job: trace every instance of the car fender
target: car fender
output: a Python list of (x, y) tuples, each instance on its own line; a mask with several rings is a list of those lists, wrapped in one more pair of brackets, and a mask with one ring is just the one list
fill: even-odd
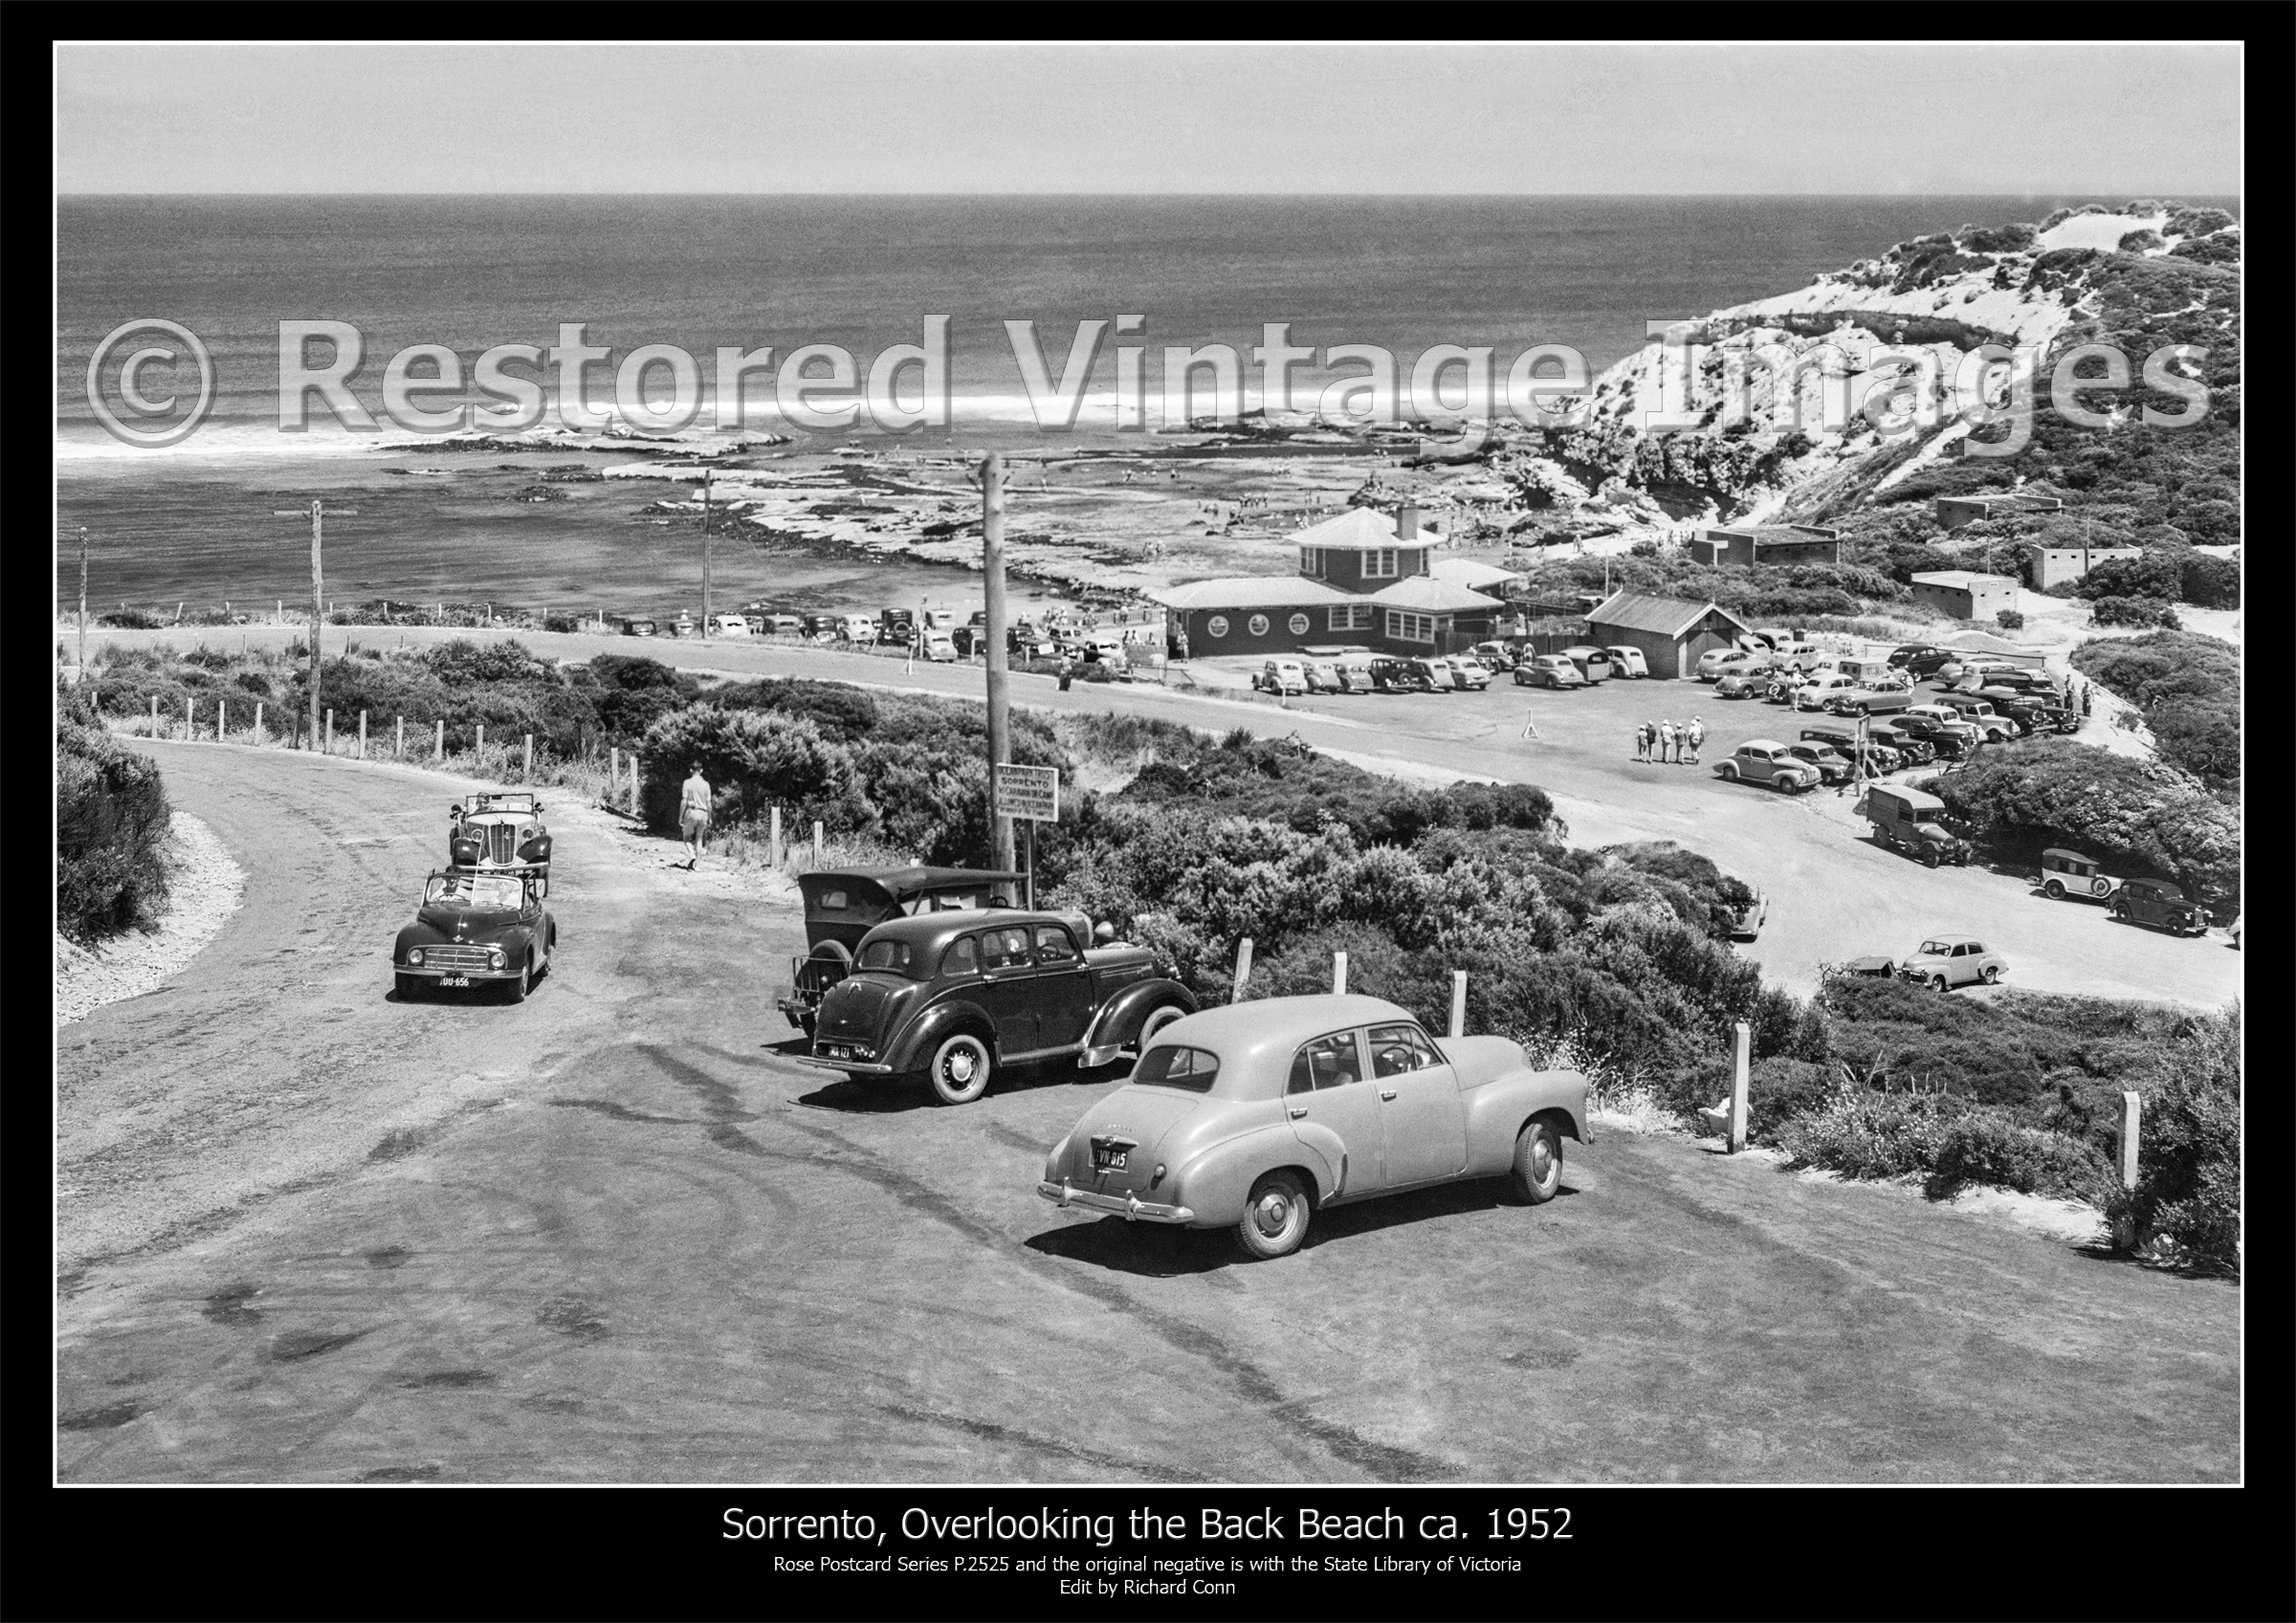
[(1192, 1210), (1195, 1227), (1228, 1227), (1243, 1220), (1250, 1189), (1261, 1175), (1283, 1167), (1298, 1167), (1309, 1174), (1312, 1198), (1319, 1205), (1339, 1188), (1343, 1151), (1337, 1135), (1317, 1124), (1286, 1120), (1252, 1130), (1208, 1147), (1177, 1169), (1168, 1185), (1170, 1199)]
[(1523, 1126), (1534, 1116), (1553, 1111), (1559, 1119), (1564, 1136), (1592, 1143), (1586, 1120), (1587, 1080), (1578, 1071), (1518, 1069), (1463, 1092), (1467, 1114), (1468, 1161), (1462, 1177), (1496, 1176), (1507, 1172), (1512, 1163), (1516, 1139)]
[(979, 1005), (963, 999), (949, 999), (930, 1005), (888, 1044), (880, 1060), (897, 1073), (921, 1068), (933, 1048), (948, 1037), (963, 1031), (978, 1036), (996, 1052), (995, 1022)]
[(1129, 983), (1118, 990), (1094, 1020), (1083, 1042), (1088, 1048), (1132, 1046), (1137, 1040), (1139, 1025), (1153, 1009), (1166, 1003), (1176, 1003), (1191, 1014), (1200, 1011), (1201, 1001), (1188, 988), (1174, 980), (1159, 977)]

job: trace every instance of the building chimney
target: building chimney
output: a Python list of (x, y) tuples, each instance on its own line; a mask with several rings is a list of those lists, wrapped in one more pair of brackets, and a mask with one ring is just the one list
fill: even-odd
[(1407, 541), (1415, 538), (1421, 527), (1420, 512), (1415, 504), (1405, 503), (1399, 507), (1395, 519), (1398, 539)]

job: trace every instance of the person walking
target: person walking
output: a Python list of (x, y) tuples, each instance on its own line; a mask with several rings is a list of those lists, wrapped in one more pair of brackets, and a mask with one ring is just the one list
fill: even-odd
[(2086, 680), (2081, 684), (2080, 712), (2085, 718), (2090, 715), (2092, 707), (2091, 691), (2092, 685)]
[(1649, 760), (1652, 731), (1650, 724), (1646, 721), (1637, 725), (1635, 733), (1636, 760), (1645, 763)]
[(1677, 757), (1678, 738), (1676, 724), (1670, 718), (1662, 720), (1659, 724), (1659, 760), (1664, 763), (1671, 763)]
[(703, 852), (711, 820), (712, 791), (697, 761), (691, 766), (690, 775), (681, 787), (679, 817), (681, 835), (690, 850), (686, 866), (690, 872), (696, 868), (698, 858)]
[(1686, 759), (1689, 764), (1699, 764), (1699, 752), (1706, 736), (1701, 717), (1692, 716), (1686, 736), (1688, 749)]

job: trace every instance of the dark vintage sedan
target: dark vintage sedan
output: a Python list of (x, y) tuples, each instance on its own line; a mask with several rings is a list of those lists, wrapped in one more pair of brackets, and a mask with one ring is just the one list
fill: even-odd
[(1585, 1080), (1578, 1071), (1535, 1069), (1519, 1044), (1496, 1035), (1434, 1039), (1404, 1008), (1361, 996), (1312, 996), (1250, 1000), (1208, 1010), (1164, 1027), (1147, 1043), (1126, 1085), (1093, 1105), (1048, 1155), (1037, 1193), (1057, 1204), (1159, 1224), (1230, 1230), (1250, 1257), (1275, 1259), (1299, 1248), (1315, 1210), (1450, 1181), (1505, 1177), (1525, 1203), (1543, 1203), (1560, 1191), (1563, 1138), (1588, 1141)]
[(982, 1097), (997, 1070), (1025, 1064), (1069, 1059), (1082, 1069), (1109, 1064), (1140, 1046), (1165, 1025), (1197, 1011), (1198, 999), (1144, 949), (1128, 945), (1090, 946), (1094, 932), (1083, 914), (998, 909), (970, 913), (923, 913), (880, 924), (863, 937), (849, 976), (828, 989), (819, 1007), (807, 1064), (841, 1070), (855, 1082), (923, 1074), (943, 1103), (964, 1104)]
[(777, 1008), (809, 1038), (814, 1031), (817, 1012), (827, 991), (850, 974), (862, 940), (878, 923), (917, 913), (976, 910), (996, 905), (998, 888), (1017, 885), (1025, 876), (1013, 871), (922, 866), (819, 870), (800, 876), (798, 883), (805, 908), (807, 954), (791, 961), (791, 983), (777, 998)]
[(2109, 907), (2113, 917), (2121, 921), (2145, 925), (2179, 934), (2197, 935), (2207, 933), (2208, 926), (2204, 912), (2175, 885), (2159, 880), (2133, 879), (2123, 882), (2114, 893)]
[(399, 932), (392, 954), (397, 991), (407, 1000), (431, 989), (449, 990), (493, 985), (511, 1002), (522, 1001), (537, 979), (548, 971), (556, 940), (555, 921), (543, 904), (541, 882), (533, 872), (496, 872), (453, 869), (430, 874), (415, 921)]

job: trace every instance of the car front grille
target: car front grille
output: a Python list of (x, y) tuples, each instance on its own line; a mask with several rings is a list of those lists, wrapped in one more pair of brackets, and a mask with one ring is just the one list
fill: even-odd
[(489, 966), (489, 949), (482, 946), (464, 944), (443, 944), (424, 948), (424, 967), (459, 972), (487, 970)]

